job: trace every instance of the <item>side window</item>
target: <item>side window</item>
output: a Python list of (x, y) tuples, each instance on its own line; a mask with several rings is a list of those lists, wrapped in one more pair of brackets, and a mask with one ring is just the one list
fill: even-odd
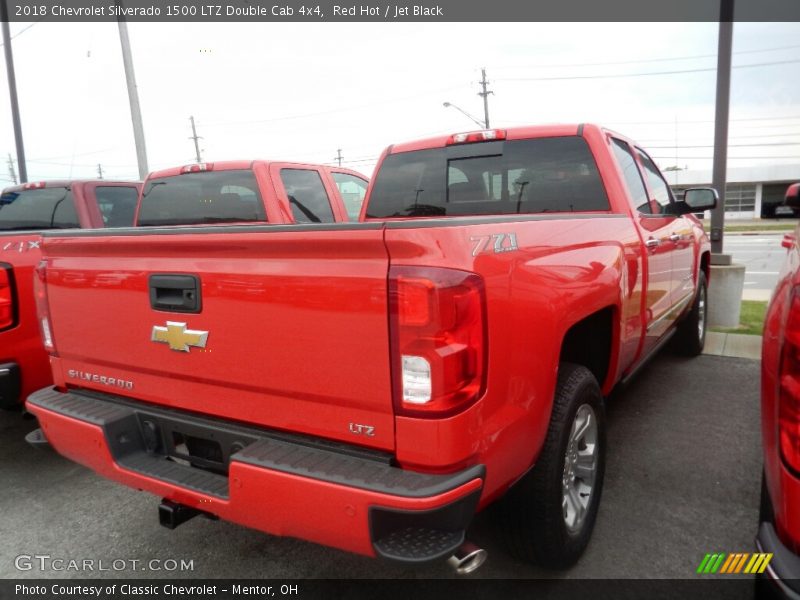
[(334, 219), (330, 201), (318, 172), (314, 170), (300, 169), (282, 169), (280, 175), (289, 200), (295, 223), (333, 223)]
[(138, 192), (135, 187), (125, 186), (97, 186), (95, 190), (96, 201), (106, 227), (128, 227), (133, 225), (134, 216), (138, 198)]
[(368, 182), (363, 179), (349, 174), (337, 172), (333, 172), (332, 176), (341, 196), (350, 221), (357, 221), (360, 215), (363, 202), (368, 186)]
[(72, 194), (68, 192), (59, 200), (58, 200), (53, 208), (52, 217), (52, 226), (56, 228), (76, 228), (80, 227), (78, 216), (75, 207)]
[(655, 165), (649, 157), (642, 151), (637, 149), (639, 156), (644, 168), (647, 178), (648, 184), (659, 207), (659, 214), (667, 214), (670, 212), (669, 208), (672, 201), (672, 197), (668, 186)]
[(642, 214), (651, 214), (652, 210), (640, 172), (629, 147), (628, 144), (615, 138), (612, 138), (612, 146), (614, 154), (623, 173), (633, 208)]

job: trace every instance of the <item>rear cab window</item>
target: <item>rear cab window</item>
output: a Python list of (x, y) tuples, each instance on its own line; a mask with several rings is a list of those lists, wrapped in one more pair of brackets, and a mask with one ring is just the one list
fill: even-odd
[(407, 152), (387, 156), (377, 173), (367, 213), (371, 218), (505, 214), (526, 214), (601, 211), (610, 210), (608, 197), (589, 146), (581, 136), (558, 137), (486, 142)]
[(137, 225), (142, 226), (193, 225), (238, 222), (266, 222), (267, 218), (254, 173), (246, 169), (194, 172), (148, 179), (143, 190)]
[(96, 202), (105, 227), (128, 227), (133, 225), (138, 197), (138, 191), (136, 187), (130, 186), (104, 186), (100, 185), (94, 188)]
[(7, 191), (0, 196), (0, 231), (23, 230), (38, 230), (76, 228), (80, 226), (72, 192), (68, 187), (49, 187), (14, 191)]

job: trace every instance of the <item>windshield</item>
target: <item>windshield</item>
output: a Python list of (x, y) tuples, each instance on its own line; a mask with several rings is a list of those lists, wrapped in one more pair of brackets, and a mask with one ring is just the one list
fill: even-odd
[(7, 191), (0, 196), (0, 230), (36, 230), (70, 228), (80, 227), (71, 192), (68, 187), (51, 187), (17, 191)]
[(583, 138), (575, 136), (488, 142), (388, 155), (379, 169), (369, 203), (367, 216), (377, 218), (405, 216), (435, 216), (544, 213), (553, 212), (601, 211), (609, 209), (609, 202), (591, 151)]
[(141, 226), (154, 226), (235, 222), (266, 221), (266, 215), (253, 172), (249, 170), (226, 170), (183, 174), (175, 176), (149, 179), (143, 193), (137, 224)]

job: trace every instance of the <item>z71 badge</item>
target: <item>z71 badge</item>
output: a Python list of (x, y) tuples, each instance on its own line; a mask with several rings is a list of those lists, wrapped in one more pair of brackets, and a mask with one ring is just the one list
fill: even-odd
[(469, 237), (473, 245), (472, 257), (484, 253), (501, 253), (514, 251), (518, 250), (516, 235), (515, 233), (497, 233), (489, 235)]

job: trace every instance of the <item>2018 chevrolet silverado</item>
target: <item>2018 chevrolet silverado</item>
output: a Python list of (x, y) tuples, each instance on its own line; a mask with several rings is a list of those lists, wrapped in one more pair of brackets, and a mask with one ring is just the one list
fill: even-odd
[(153, 172), (146, 178), (135, 221), (138, 226), (193, 225), (228, 223), (267, 222), (275, 224), (304, 223), (325, 223), (355, 221), (359, 216), (368, 181), (363, 175), (345, 168), (311, 164), (255, 160), (251, 161), (230, 161), (193, 164)]
[[(761, 504), (757, 544), (760, 551), (772, 555), (760, 584), (789, 598), (800, 598), (800, 254), (797, 228), (794, 233), (784, 237), (783, 245), (789, 250), (765, 317), (762, 353), (762, 374), (761, 407), (764, 468), (761, 496)], [(785, 198), (787, 207), (800, 208), (800, 182), (788, 187)]]
[(43, 348), (38, 330), (33, 293), (33, 269), (40, 260), (41, 231), (54, 229), (111, 227), (132, 225), (141, 183), (101, 180), (97, 181), (51, 181), (21, 184), (4, 189), (0, 197), (0, 408), (18, 408), (30, 393), (53, 382), (47, 354)]
[(701, 225), (692, 214), (715, 206), (714, 190), (692, 189), (677, 203), (651, 157), (633, 141), (595, 125), (563, 125), (469, 132), (390, 146), (384, 153), (369, 187), (359, 223), (210, 228), (140, 228), (123, 231), (47, 234), (37, 277), (37, 295), (44, 340), (50, 354), (56, 384), (30, 396), (26, 407), (38, 417), (46, 439), (57, 451), (111, 479), (161, 496), (161, 523), (172, 528), (201, 512), (277, 535), (292, 536), (366, 555), (413, 563), (448, 557), (462, 573), (476, 568), (486, 554), (463, 543), (474, 512), (498, 501), (511, 551), (520, 558), (559, 568), (575, 563), (588, 543), (598, 510), (605, 466), (604, 397), (670, 339), (688, 355), (701, 353), (705, 337), (710, 246)]

